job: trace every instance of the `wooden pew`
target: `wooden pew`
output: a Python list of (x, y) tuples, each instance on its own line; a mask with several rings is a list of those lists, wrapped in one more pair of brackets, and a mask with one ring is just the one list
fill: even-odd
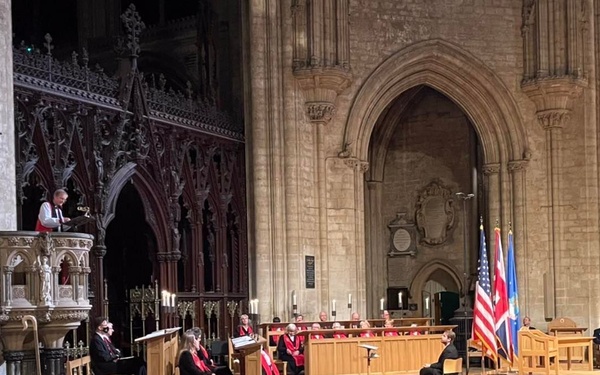
[[(271, 323), (266, 322), (259, 325), (260, 335), (266, 338), (267, 340), (268, 350), (275, 359), (276, 357), (276, 347), (280, 336), (285, 333), (285, 328), (291, 322)], [(413, 327), (409, 330), (416, 330), (424, 332), (429, 332), (428, 326), (432, 318), (401, 318), (394, 320), (394, 327), (408, 327), (405, 329), (401, 329), (402, 332), (407, 332), (412, 324), (417, 324), (418, 327)], [(300, 332), (305, 331), (310, 331), (313, 323), (318, 323), (325, 327), (331, 327), (334, 321), (322, 322), (306, 322), (294, 323), (300, 328)], [(335, 321), (341, 325), (346, 329), (357, 328), (359, 322), (355, 321)], [(371, 319), (368, 320), (372, 327), (383, 327), (384, 323), (384, 319)], [(328, 336), (332, 334), (332, 330), (324, 330)], [(335, 330), (337, 331), (346, 332), (343, 330)], [(449, 327), (456, 327), (454, 326), (446, 326)], [(274, 342), (272, 343), (271, 337)]]
[[(385, 328), (365, 329), (347, 329), (343, 331), (353, 336), (345, 339), (334, 339), (330, 338), (314, 340), (309, 336), (316, 333), (331, 334), (333, 330), (326, 330), (306, 332), (300, 332), (299, 336), (306, 336), (304, 350), (306, 375), (354, 375), (370, 373), (379, 374), (413, 374), (418, 373), (424, 364), (436, 362), (443, 348), (441, 341), (442, 333), (447, 329), (455, 328), (457, 326), (432, 326), (418, 328), (429, 329), (428, 333), (417, 336), (410, 335), (384, 336)], [(359, 345), (365, 344), (375, 346), (379, 357), (371, 361), (370, 368), (367, 368), (367, 350)], [(371, 331), (376, 336), (367, 338), (360, 337), (360, 332)], [(406, 327), (397, 329), (408, 332), (410, 328)]]
[(549, 375), (552, 366), (556, 375), (558, 375), (559, 368), (558, 347), (558, 339), (553, 336), (547, 335), (537, 330), (531, 330), (523, 329), (518, 332), (519, 352), (519, 375), (523, 375), (527, 373), (538, 372), (542, 369), (546, 375)]

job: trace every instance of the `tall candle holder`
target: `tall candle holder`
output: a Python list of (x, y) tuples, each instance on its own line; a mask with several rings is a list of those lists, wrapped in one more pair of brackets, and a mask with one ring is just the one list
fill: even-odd
[(234, 317), (238, 308), (238, 302), (231, 300), (233, 301), (227, 301), (227, 304), (226, 304), (228, 312), (230, 316), (230, 327), (231, 327), (229, 331), (232, 332), (234, 331), (234, 322), (233, 324)]

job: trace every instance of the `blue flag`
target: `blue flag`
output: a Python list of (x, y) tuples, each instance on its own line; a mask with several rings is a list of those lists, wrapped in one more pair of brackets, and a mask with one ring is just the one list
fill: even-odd
[(507, 275), (509, 308), (509, 323), (511, 335), (510, 335), (512, 343), (512, 363), (516, 363), (519, 354), (518, 341), (518, 332), (520, 328), (520, 316), (518, 300), (518, 289), (514, 250), (514, 244), (512, 231), (509, 231), (508, 238)]

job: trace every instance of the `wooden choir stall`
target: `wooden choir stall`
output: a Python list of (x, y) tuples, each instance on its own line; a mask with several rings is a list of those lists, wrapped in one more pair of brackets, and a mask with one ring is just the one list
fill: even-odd
[(178, 352), (178, 343), (179, 337), (178, 332), (181, 327), (175, 327), (156, 331), (142, 337), (135, 339), (135, 343), (145, 343), (146, 349), (147, 375), (174, 375), (177, 364), (176, 360)]

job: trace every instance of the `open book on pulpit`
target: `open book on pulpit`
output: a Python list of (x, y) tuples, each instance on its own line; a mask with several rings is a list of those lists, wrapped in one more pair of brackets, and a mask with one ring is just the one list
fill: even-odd
[(230, 357), (239, 360), (240, 370), (240, 374), (245, 375), (262, 375), (261, 358), (261, 350), (263, 345), (266, 344), (267, 340), (258, 336), (255, 338), (248, 336), (242, 336), (242, 337), (230, 339)]
[(178, 351), (178, 332), (181, 327), (173, 327), (175, 328), (164, 329), (153, 332), (145, 336), (135, 339), (135, 343), (140, 342), (146, 344), (146, 366), (148, 375), (175, 375), (176, 360)]
[(94, 217), (85, 215), (81, 215), (83, 216), (74, 217), (69, 221), (63, 224), (62, 225), (63, 231), (77, 231), (77, 227), (80, 226), (84, 225), (88, 223), (96, 220)]

